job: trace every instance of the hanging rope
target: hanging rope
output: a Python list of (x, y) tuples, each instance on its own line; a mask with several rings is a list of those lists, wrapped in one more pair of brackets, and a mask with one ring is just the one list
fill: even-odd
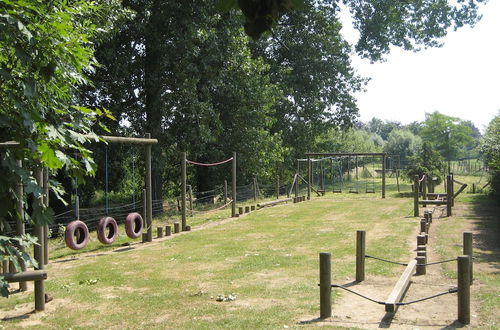
[(214, 163), (201, 163), (189, 160), (186, 159), (186, 163), (187, 163), (200, 166), (204, 166), (208, 167), (211, 166), (215, 166), (227, 163), (233, 160), (233, 157), (232, 157), (228, 159), (220, 162)]

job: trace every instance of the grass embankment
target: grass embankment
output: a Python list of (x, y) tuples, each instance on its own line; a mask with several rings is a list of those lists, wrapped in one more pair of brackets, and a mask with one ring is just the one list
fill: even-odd
[[(231, 222), (148, 244), (132, 246), (119, 252), (100, 254), (82, 254), (73, 259), (69, 258), (54, 261), (47, 267), (50, 280), (46, 282), (47, 291), (56, 298), (50, 303), (58, 308), (31, 322), (32, 327), (63, 328), (222, 328), (272, 328), (295, 325), (300, 319), (318, 313), (318, 253), (324, 251), (332, 252), (333, 281), (343, 283), (354, 276), (355, 230), (362, 229), (367, 230), (367, 252), (395, 260), (407, 261), (412, 252), (407, 249), (406, 238), (416, 227), (416, 218), (405, 218), (411, 210), (411, 200), (403, 199), (334, 200), (322, 198), (310, 202), (269, 208), (255, 212)], [(394, 275), (400, 269), (389, 264), (367, 261), (367, 274)], [(32, 304), (32, 294), (17, 294), (1, 302), (4, 310), (13, 309), (17, 304), (26, 303)], [(4, 326), (13, 327), (25, 325), (22, 317), (2, 322)], [(236, 295), (235, 301), (216, 302), (217, 295)]]

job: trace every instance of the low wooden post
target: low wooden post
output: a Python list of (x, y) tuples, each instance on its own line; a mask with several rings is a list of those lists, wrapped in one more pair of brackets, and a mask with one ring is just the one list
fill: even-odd
[(446, 180), (448, 188), (447, 191), (447, 199), (446, 203), (447, 209), (447, 216), (452, 216), (452, 206), (453, 192), (451, 186), (452, 186), (451, 177), (452, 176), (448, 175)]
[(416, 267), (416, 275), (425, 275), (426, 273), (426, 260), (425, 262), (426, 257), (421, 256), (417, 256), (416, 258), (417, 262)]
[(470, 258), (470, 283), (472, 286), (473, 280), (473, 233), (471, 232), (463, 232), (463, 254), (469, 256)]
[(472, 185), (472, 193), (475, 194), (476, 193), (475, 184), (474, 182)]
[(417, 245), (417, 252), (420, 251), (426, 251), (426, 245)]
[(457, 283), (458, 293), (457, 297), (458, 301), (458, 320), (463, 324), (470, 324), (470, 255), (458, 256), (457, 271)]
[(245, 206), (245, 211), (243, 212), (248, 213), (250, 212), (250, 207), (249, 206)]
[(244, 208), (242, 207), (238, 207), (238, 214), (241, 215), (244, 213)]
[(425, 233), (427, 232), (426, 227), (427, 227), (427, 223), (425, 219), (421, 219), (420, 222), (420, 232), (423, 233), (421, 232)]
[(255, 205), (251, 205), (250, 208), (251, 211), (255, 211), (256, 207)]
[(148, 237), (147, 233), (142, 233), (142, 243), (144, 243), (148, 242)]
[(157, 227), (157, 238), (162, 238), (164, 236), (163, 227)]
[(320, 314), (320, 318), (326, 318), (331, 317), (331, 257), (331, 253), (321, 252), (320, 255)]
[(419, 184), (419, 179), (418, 175), (415, 175), (414, 178), (414, 185), (413, 183), (414, 191), (414, 217), (418, 217), (419, 215), (419, 188), (418, 190)]
[(180, 231), (180, 226), (179, 222), (175, 222), (174, 225), (174, 233), (179, 233)]
[(364, 281), (365, 277), (365, 244), (366, 232), (363, 230), (359, 230), (357, 231), (356, 242), (356, 281), (359, 282)]
[(422, 245), (426, 245), (425, 235), (419, 234), (421, 235), (417, 235), (417, 246)]
[(171, 225), (166, 225), (165, 228), (165, 235), (167, 236), (171, 236), (172, 232), (171, 231)]

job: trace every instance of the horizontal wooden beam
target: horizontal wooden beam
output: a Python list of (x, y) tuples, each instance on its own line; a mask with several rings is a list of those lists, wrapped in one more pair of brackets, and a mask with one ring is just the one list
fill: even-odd
[(12, 141), (7, 141), (5, 142), (1, 142), (0, 144), (0, 148), (16, 148), (20, 147), (20, 144), (18, 142)]
[(108, 136), (101, 136), (106, 142), (110, 143), (114, 143), (135, 144), (139, 144), (148, 145), (157, 144), (159, 140), (155, 139), (142, 138), (128, 137)]
[(403, 273), (394, 287), (387, 300), (386, 299), (385, 310), (387, 312), (395, 312), (397, 307), (396, 303), (400, 302), (410, 283), (411, 278), (415, 270), (417, 262), (416, 260), (411, 260), (408, 264), (406, 268)]
[(325, 157), (332, 156), (385, 156), (388, 154), (384, 153), (305, 153), (306, 156), (327, 156)]
[(439, 200), (421, 200), (417, 203), (420, 205), (428, 204), (431, 205), (446, 205), (447, 203), (447, 201)]
[(0, 276), (5, 278), (6, 281), (10, 283), (16, 282), (37, 281), (42, 280), (46, 280), (47, 278), (47, 271), (43, 270), (35, 270), (33, 271), (28, 271), (16, 273), (0, 273)]
[(287, 199), (283, 199), (266, 202), (260, 203), (257, 204), (257, 207), (261, 208), (263, 207), (275, 205), (281, 203), (292, 201), (292, 198), (285, 198)]

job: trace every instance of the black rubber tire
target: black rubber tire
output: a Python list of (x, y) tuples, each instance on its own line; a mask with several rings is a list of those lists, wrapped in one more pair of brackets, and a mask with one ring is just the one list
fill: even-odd
[(66, 226), (65, 235), (65, 242), (67, 246), (71, 249), (75, 250), (79, 250), (85, 247), (89, 240), (89, 231), (87, 225), (83, 222), (79, 220), (75, 220), (71, 222)]
[[(101, 218), (98, 224), (97, 231), (97, 236), (99, 241), (104, 244), (110, 244), (114, 242), (118, 235), (118, 227), (117, 223), (115, 219), (111, 217), (105, 217)], [(106, 236), (107, 228), (109, 228), (109, 234), (107, 235)]]
[(142, 233), (144, 222), (142, 217), (139, 213), (135, 212), (128, 214), (125, 221), (125, 227), (127, 236), (134, 239), (140, 237)]

